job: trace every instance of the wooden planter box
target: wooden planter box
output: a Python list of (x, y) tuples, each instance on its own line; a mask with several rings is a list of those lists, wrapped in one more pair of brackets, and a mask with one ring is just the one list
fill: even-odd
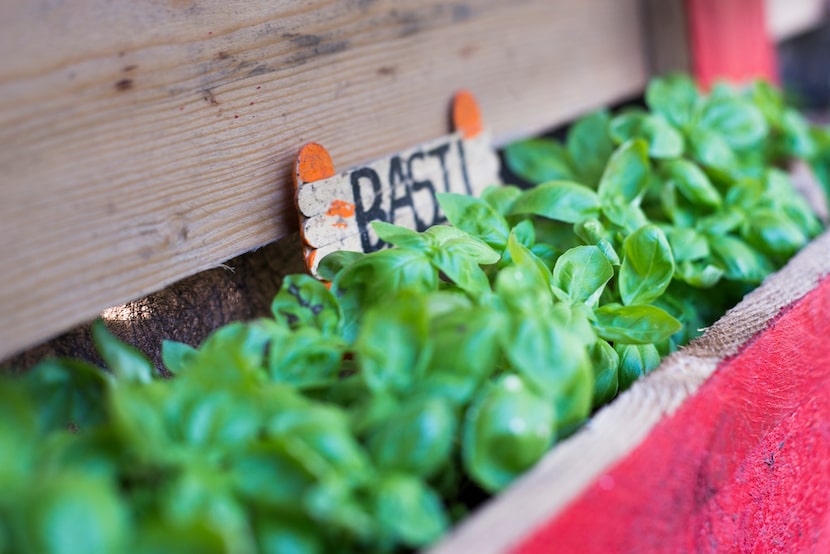
[[(655, 68), (689, 67), (688, 47), (665, 48), (659, 31), (647, 39), (647, 18), (682, 13), (682, 3), (632, 0), (532, 0), (522, 3), (369, 2), (337, 3), (248, 2), (244, 9), (216, 0), (135, 3), (86, 0), (56, 7), (39, 2), (13, 0), (0, 4), (0, 46), (7, 54), (0, 65), (0, 347), (3, 359), (95, 316), (107, 307), (132, 300), (295, 231), (291, 178), (295, 152), (308, 140), (321, 141), (344, 168), (444, 134), (448, 125), (439, 107), (459, 88), (475, 90), (498, 145), (540, 132), (591, 109), (638, 95)], [(433, 552), (830, 551), (830, 359), (822, 340), (830, 326), (830, 237), (826, 233), (692, 344), (599, 413), (578, 434), (554, 449), (534, 470), (460, 526)], [(769, 0), (767, 23), (778, 38), (798, 31), (817, 20), (821, 2)], [(675, 17), (662, 34), (686, 25)]]
[(554, 448), (537, 466), (463, 524), (431, 552), (602, 553), (619, 552), (830, 552), (830, 353), (824, 340), (830, 331), (830, 233), (824, 233), (705, 332), (703, 336), (663, 361), (661, 366), (597, 413), (580, 432)]

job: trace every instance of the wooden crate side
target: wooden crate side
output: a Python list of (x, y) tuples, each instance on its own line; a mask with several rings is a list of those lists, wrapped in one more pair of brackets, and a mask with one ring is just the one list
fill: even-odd
[(449, 132), (446, 110), (453, 92), (464, 87), (475, 92), (498, 143), (530, 134), (641, 90), (647, 77), (636, 0), (528, 0), (517, 4), (484, 0), (469, 3), (366, 1), (301, 3), (263, 0), (236, 4), (217, 0), (145, 2), (86, 0), (65, 4), (13, 0), (0, 4), (0, 49), (8, 53), (0, 64), (0, 272), (0, 359), (94, 316), (104, 308), (136, 298), (282, 236), (297, 227), (290, 184), (293, 157), (300, 145), (312, 139), (324, 143), (342, 169)]
[[(830, 279), (825, 278), (814, 290), (772, 320), (768, 329), (753, 338), (737, 356), (721, 363), (713, 376), (677, 412), (661, 421), (639, 447), (601, 475), (564, 511), (520, 540), (510, 551), (525, 554), (549, 552), (552, 544), (562, 553), (653, 552), (827, 552), (830, 547), (830, 417), (830, 365), (824, 340), (830, 323)], [(600, 521), (602, 532), (593, 532)]]
[[(830, 363), (821, 339), (830, 324), (830, 234), (826, 232), (723, 317), (698, 340), (666, 359), (662, 365), (593, 417), (580, 432), (556, 447), (535, 467), (501, 495), (459, 526), (448, 539), (430, 551), (434, 554), (457, 552), (549, 552), (604, 552), (649, 551), (647, 533), (654, 533), (664, 552), (697, 550), (683, 541), (691, 538), (683, 534), (692, 528), (707, 536), (706, 517), (715, 513), (710, 501), (728, 500), (736, 510), (756, 511), (761, 521), (777, 521), (774, 514), (785, 509), (778, 498), (762, 503), (740, 489), (741, 471), (751, 471), (752, 456), (767, 447), (766, 436), (771, 431), (800, 437), (803, 448), (824, 448), (804, 462), (823, 471), (821, 453), (830, 448), (830, 435), (811, 434), (809, 423), (817, 417), (830, 414), (830, 404), (815, 405), (798, 414), (797, 407), (830, 382)], [(805, 474), (776, 485), (776, 481), (750, 482), (748, 486), (789, 486), (800, 478), (799, 488), (811, 484)], [(805, 511), (805, 517), (830, 516), (828, 503)], [(772, 320), (779, 333), (764, 338)], [(759, 530), (746, 522), (746, 538)], [(814, 518), (808, 525), (815, 531), (821, 528)], [(786, 454), (792, 457), (799, 447), (797, 442)], [(719, 367), (718, 380), (707, 381)], [(703, 496), (697, 512), (698, 492)], [(714, 495), (723, 486), (723, 496)]]

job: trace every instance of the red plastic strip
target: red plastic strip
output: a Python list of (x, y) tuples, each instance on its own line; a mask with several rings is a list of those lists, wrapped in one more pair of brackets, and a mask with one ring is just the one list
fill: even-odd
[(735, 82), (743, 82), (756, 78), (763, 78), (777, 83), (777, 73), (775, 53), (772, 42), (766, 28), (763, 0), (686, 0), (686, 8), (693, 72), (700, 85), (708, 89), (716, 80), (723, 79)]
[(557, 517), (547, 522), (515, 547), (515, 553), (706, 552), (830, 552), (830, 343), (830, 279), (826, 278), (815, 289), (779, 315), (734, 358), (723, 361), (710, 379), (671, 416), (660, 422), (638, 448), (603, 475)]

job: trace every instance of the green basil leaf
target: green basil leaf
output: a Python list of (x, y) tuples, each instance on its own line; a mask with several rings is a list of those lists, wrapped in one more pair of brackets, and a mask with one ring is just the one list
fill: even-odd
[(171, 373), (176, 374), (185, 369), (196, 359), (198, 354), (195, 348), (187, 344), (181, 342), (169, 340), (162, 340), (162, 350), (161, 354), (164, 365)]
[(710, 241), (710, 246), (714, 259), (724, 270), (724, 277), (731, 280), (741, 281), (751, 283), (759, 283), (775, 269), (767, 259), (740, 239), (730, 236), (713, 236)]
[[(289, 553), (294, 554), (324, 554), (326, 550), (318, 526), (305, 518), (294, 518), (281, 514), (279, 518), (263, 516), (255, 518), (255, 529), (259, 551), (265, 554)], [(193, 553), (205, 551), (194, 549)], [(161, 549), (157, 551), (171, 550), (173, 549)]]
[(425, 478), (433, 477), (449, 460), (452, 449), (456, 425), (453, 409), (447, 401), (439, 397), (415, 397), (403, 403), (393, 417), (388, 418), (369, 431), (367, 442), (368, 451), (379, 468), (383, 470), (397, 470), (410, 473)]
[(423, 233), (433, 253), (451, 250), (466, 257), (471, 261), (477, 264), (492, 264), (499, 261), (500, 255), (483, 241), (458, 228), (444, 225), (438, 225), (430, 228)]
[(602, 224), (601, 222), (592, 218), (576, 222), (573, 229), (575, 234), (586, 244), (596, 244), (607, 236), (608, 232)]
[(505, 147), (503, 152), (506, 166), (514, 173), (523, 179), (534, 184), (556, 179), (573, 179), (573, 171), (568, 153), (563, 146), (554, 140), (542, 138), (534, 138), (516, 142)]
[(276, 320), (283, 322), (293, 329), (311, 327), (318, 329), (325, 334), (334, 334), (338, 329), (340, 321), (340, 307), (334, 296), (323, 283), (308, 275), (302, 274), (297, 274), (284, 277), (280, 290), (271, 304), (271, 310)]
[(719, 207), (722, 202), (720, 195), (703, 171), (695, 164), (686, 160), (674, 160), (667, 162), (664, 166), (669, 177), (673, 181), (679, 192), (695, 205), (707, 207)]
[(758, 179), (743, 178), (732, 181), (725, 197), (727, 208), (747, 212), (752, 210), (762, 201), (765, 191), (765, 185)]
[(425, 546), (437, 540), (446, 530), (449, 525), (449, 521), (439, 495), (418, 478), (402, 473), (395, 473), (381, 477), (374, 489), (374, 508), (375, 518), (385, 534), (407, 546), (415, 548)]
[(250, 381), (259, 382), (265, 378), (265, 352), (271, 337), (271, 332), (267, 323), (256, 322), (249, 324), (234, 322), (216, 330), (203, 342), (188, 369), (188, 373), (195, 372), (204, 378), (218, 382), (239, 382)]
[(591, 321), (593, 318), (593, 308), (582, 304), (576, 304), (561, 302), (554, 305), (550, 311), (549, 318), (552, 323), (576, 336), (586, 347), (592, 343), (596, 338)]
[(648, 147), (645, 141), (638, 139), (626, 142), (616, 149), (610, 159), (603, 173), (599, 184), (598, 193), (601, 199), (605, 202), (610, 201), (630, 203), (638, 200), (644, 192), (648, 184), (650, 169), (648, 158)]
[(277, 438), (264, 441), (260, 441), (236, 452), (228, 461), (228, 470), (234, 490), (241, 498), (255, 505), (278, 509), (289, 514), (297, 513), (301, 508), (300, 500), (317, 480), (303, 462), (290, 453), (285, 443)]
[(707, 168), (720, 176), (725, 175), (727, 176), (734, 172), (738, 164), (736, 156), (730, 145), (723, 136), (715, 132), (704, 130), (699, 130), (690, 136), (690, 146), (693, 158)]
[(630, 344), (618, 344), (616, 348), (619, 358), (619, 371), (618, 369), (620, 390), (625, 390), (629, 388), (633, 382), (652, 371), (659, 366), (661, 359), (656, 347), (652, 344), (644, 344), (640, 345)]
[(648, 145), (648, 152), (651, 157), (668, 159), (677, 158), (683, 154), (684, 142), (682, 135), (669, 123), (659, 115), (655, 116), (639, 110), (620, 114), (611, 120), (609, 130), (611, 136), (616, 143), (620, 144), (628, 140), (637, 138), (645, 140)]
[(671, 249), (664, 233), (657, 227), (653, 225), (646, 225), (633, 233), (626, 238), (623, 245), (625, 253), (618, 279), (619, 290), (624, 304), (646, 304), (652, 302), (662, 294), (668, 286), (674, 272), (674, 262)]
[(621, 261), (611, 241), (607, 238), (612, 236), (599, 221), (595, 219), (589, 219), (579, 222), (574, 225), (574, 233), (584, 242), (589, 245), (596, 245), (602, 252), (613, 266), (619, 266)]
[(426, 230), (425, 235), (431, 246), (429, 255), (434, 266), (441, 271), (454, 283), (462, 289), (477, 296), (490, 291), (489, 280), (478, 264), (491, 264), (497, 262), (500, 258), (499, 254), (484, 242), (454, 227), (442, 226), (436, 226)]
[(516, 318), (511, 325), (505, 327), (501, 342), (504, 353), (515, 369), (524, 377), (526, 382), (535, 387), (540, 395), (551, 399), (556, 409), (556, 417), (559, 425), (568, 425), (580, 422), (586, 417), (590, 409), (592, 393), (592, 377), (585, 342), (565, 327), (558, 325), (554, 319), (528, 315)]
[(42, 475), (32, 483), (32, 489), (18, 508), (22, 513), (21, 543), (26, 551), (48, 554), (73, 554), (77, 553), (104, 554), (129, 551), (129, 513), (114, 485), (103, 479), (90, 477), (79, 472), (65, 471), (52, 476)]
[(719, 282), (724, 273), (723, 269), (711, 264), (705, 262), (687, 261), (678, 264), (677, 269), (677, 277), (692, 286), (698, 288), (710, 288)]
[(413, 230), (386, 222), (382, 221), (371, 221), (372, 227), (380, 239), (390, 244), (406, 249), (410, 249), (419, 251), (427, 249), (427, 243), (424, 237), (419, 233)]
[(676, 263), (697, 260), (708, 257), (710, 253), (708, 242), (705, 237), (693, 229), (669, 226), (666, 230), (666, 236), (671, 247), (672, 256)]
[(601, 239), (597, 244), (597, 245), (612, 265), (613, 266), (621, 266), (621, 260), (616, 250), (613, 245), (610, 241), (605, 239)]
[(611, 304), (607, 304), (596, 309), (594, 325), (598, 335), (606, 341), (636, 344), (656, 343), (667, 339), (682, 328), (682, 324), (676, 319), (660, 308), (650, 305), (637, 305), (623, 306)]
[(592, 404), (594, 408), (604, 405), (616, 396), (619, 389), (618, 376), (619, 356), (615, 349), (605, 340), (599, 339), (589, 348), (589, 354), (594, 374), (594, 387)]
[[(387, 249), (371, 253), (363, 257), (337, 274), (332, 284), (331, 291), (338, 300), (343, 313), (341, 335), (347, 341), (354, 341), (359, 329), (359, 323), (366, 310), (375, 305), (386, 301), (404, 290), (413, 290), (426, 292), (437, 290), (439, 281), (438, 272), (424, 252), (401, 249)], [(378, 282), (384, 284), (382, 289), (377, 286)]]
[(353, 485), (366, 484), (371, 478), (371, 469), (368, 458), (352, 433), (349, 425), (350, 421), (345, 412), (335, 407), (319, 404), (300, 407), (299, 409), (284, 409), (275, 414), (267, 423), (267, 436), (280, 440), (288, 453), (310, 473), (316, 475), (319, 480), (335, 478)]
[(608, 134), (608, 127), (610, 116), (607, 111), (601, 110), (583, 117), (573, 124), (569, 130), (566, 141), (567, 149), (574, 168), (576, 180), (594, 187), (599, 180), (614, 146)]
[(362, 252), (356, 252), (344, 250), (339, 250), (327, 254), (320, 262), (318, 266), (318, 272), (322, 278), (329, 281), (333, 280), (340, 271), (358, 261), (367, 255)]
[(549, 448), (554, 438), (554, 411), (550, 402), (539, 396), (516, 375), (506, 374), (486, 386), (477, 396), (468, 410), (465, 418), (462, 443), (462, 460), (465, 468), (474, 481), (487, 490), (493, 492), (501, 490), (540, 459)]
[(674, 180), (667, 180), (662, 183), (662, 188), (659, 192), (660, 204), (663, 211), (676, 228), (685, 228), (694, 227), (696, 221), (698, 217), (697, 212), (691, 204), (686, 200), (684, 196), (679, 194)]
[(146, 356), (136, 348), (121, 341), (109, 332), (102, 320), (98, 318), (92, 325), (92, 336), (97, 350), (107, 365), (113, 372), (119, 380), (127, 382), (148, 383), (153, 380), (154, 368), (152, 364)]
[(741, 235), (751, 244), (764, 253), (776, 256), (784, 256), (789, 257), (806, 244), (809, 238), (797, 224), (789, 218), (787, 214), (771, 208), (761, 208), (753, 213), (753, 217), (747, 219)]
[(513, 265), (506, 267), (499, 272), (496, 280), (495, 289), (499, 297), (508, 307), (522, 313), (535, 313), (540, 309), (551, 305), (553, 301), (550, 290), (552, 279), (551, 272), (544, 263), (516, 239), (515, 233), (511, 232), (508, 242), (508, 249)]
[(553, 284), (567, 293), (571, 300), (584, 303), (592, 306), (596, 304), (606, 285), (614, 274), (613, 267), (598, 246), (580, 246), (568, 250), (557, 259), (553, 272)]
[[(304, 496), (303, 505), (317, 527), (315, 536), (320, 536), (319, 528), (321, 524), (332, 530), (325, 534), (335, 535), (343, 532), (351, 537), (355, 537), (359, 543), (375, 539), (376, 525), (374, 520), (363, 500), (350, 484), (341, 479), (329, 478), (318, 482), (311, 486)], [(283, 552), (284, 550), (274, 551)]]
[(796, 225), (806, 236), (811, 238), (817, 236), (822, 232), (823, 228), (822, 224), (815, 213), (806, 200), (801, 197), (797, 196), (790, 196), (790, 200), (782, 206), (783, 210), (790, 222)]
[[(44, 416), (41, 412), (41, 406), (35, 406), (38, 397), (34, 391), (27, 391), (28, 387), (24, 382), (6, 375), (0, 378), (0, 451), (15, 453), (0, 458), (0, 483), (9, 495), (27, 487), (35, 466), (33, 455), (42, 456), (38, 443), (43, 437), (42, 431), (50, 431), (47, 425), (45, 429), (43, 423)], [(58, 414), (57, 423), (62, 419)]]
[(646, 91), (646, 102), (651, 110), (663, 116), (676, 127), (684, 130), (689, 127), (696, 115), (699, 99), (699, 95), (695, 84), (687, 75), (676, 75), (663, 78), (651, 79)]
[(781, 126), (784, 136), (786, 152), (791, 156), (805, 159), (809, 159), (816, 155), (818, 147), (810, 131), (810, 124), (798, 111), (792, 108), (788, 108), (783, 111), (781, 119)]
[(718, 133), (726, 142), (729, 146), (737, 150), (744, 150), (754, 147), (766, 137), (768, 130), (766, 121), (760, 110), (750, 103), (736, 98), (718, 98), (713, 94), (704, 104), (702, 109), (699, 123), (702, 127)]
[(740, 211), (733, 209), (727, 209), (715, 213), (711, 215), (699, 218), (695, 226), (698, 231), (716, 239), (714, 237), (726, 234), (739, 228), (744, 221), (746, 216)]
[(362, 323), (354, 348), (361, 372), (370, 389), (374, 391), (407, 392), (418, 375), (423, 364), (429, 357), (427, 338), (427, 324), (424, 311), (420, 304), (420, 296), (404, 293), (396, 297), (394, 303), (376, 307), (367, 312)]
[(106, 400), (109, 377), (98, 368), (80, 360), (66, 359), (48, 359), (41, 362), (24, 375), (23, 380), (28, 390), (39, 402), (38, 415), (41, 430), (46, 431), (64, 430), (71, 424), (82, 430), (86, 430), (106, 420)]
[(775, 126), (779, 126), (784, 108), (784, 101), (780, 92), (774, 87), (765, 81), (761, 80), (757, 80), (752, 83), (750, 91), (750, 96), (754, 104), (762, 113), (768, 122)]
[(291, 332), (281, 327), (276, 327), (272, 334), (268, 355), (268, 372), (272, 380), (293, 385), (299, 389), (318, 387), (332, 382), (337, 379), (344, 347), (340, 341), (333, 337), (327, 336), (314, 327), (307, 327)]
[(501, 251), (506, 247), (507, 239), (510, 231), (510, 227), (504, 217), (493, 207), (484, 200), (465, 195), (449, 193), (438, 193), (437, 197), (442, 210), (451, 224), (457, 228), (470, 234), (482, 240), (496, 250)]
[(483, 306), (450, 310), (430, 320), (430, 342), (432, 346), (432, 356), (422, 384), (427, 392), (446, 395), (461, 405), (466, 403), (482, 381), (488, 378), (501, 360), (497, 340), (508, 322), (501, 311)]
[(521, 189), (512, 185), (492, 185), (485, 188), (481, 195), (481, 199), (488, 203), (492, 207), (502, 216), (506, 216), (509, 212), (513, 202), (521, 193)]
[(604, 204), (602, 208), (603, 215), (614, 225), (620, 229), (627, 235), (634, 232), (647, 224), (649, 220), (640, 207), (634, 204), (618, 202), (613, 200)]
[[(511, 232), (519, 243), (529, 249), (532, 249), (536, 242), (536, 230), (533, 222), (529, 217), (528, 219), (524, 219), (513, 226)], [(509, 251), (507, 253), (509, 257)]]
[(520, 243), (514, 230), (508, 240), (508, 251), (514, 264), (519, 267), (524, 268), (534, 274), (532, 278), (534, 283), (542, 282), (550, 286), (552, 277), (550, 269), (524, 245)]
[(599, 214), (600, 203), (597, 194), (589, 188), (579, 184), (565, 181), (555, 181), (545, 183), (523, 192), (514, 202), (511, 208), (510, 214), (533, 214), (559, 221), (574, 223)]
[(112, 387), (109, 400), (109, 414), (117, 434), (135, 447), (136, 464), (150, 460), (154, 461), (176, 459), (180, 453), (181, 447), (172, 447), (175, 442), (171, 437), (171, 432), (165, 413), (158, 408), (162, 406), (168, 411), (175, 411), (176, 397), (176, 389), (163, 381), (155, 381), (149, 384)]
[(489, 281), (486, 275), (479, 265), (462, 253), (448, 248), (434, 253), (433, 262), (447, 277), (461, 289), (475, 296), (483, 295), (490, 291)]

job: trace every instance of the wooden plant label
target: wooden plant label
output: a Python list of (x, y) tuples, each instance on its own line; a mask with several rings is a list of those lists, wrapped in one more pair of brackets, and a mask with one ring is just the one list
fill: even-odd
[(370, 252), (386, 247), (371, 228), (371, 221), (383, 221), (422, 231), (445, 220), (436, 200), (436, 193), (445, 192), (478, 195), (486, 186), (499, 183), (499, 162), (488, 133), (483, 130), (480, 113), (471, 93), (461, 92), (454, 97), (452, 114), (457, 132), (336, 175), (333, 162), (324, 147), (316, 143), (309, 143), (302, 147), (296, 159), (295, 185), (301, 232), (306, 262), (311, 273), (318, 277), (317, 265), (326, 254), (338, 250)]

